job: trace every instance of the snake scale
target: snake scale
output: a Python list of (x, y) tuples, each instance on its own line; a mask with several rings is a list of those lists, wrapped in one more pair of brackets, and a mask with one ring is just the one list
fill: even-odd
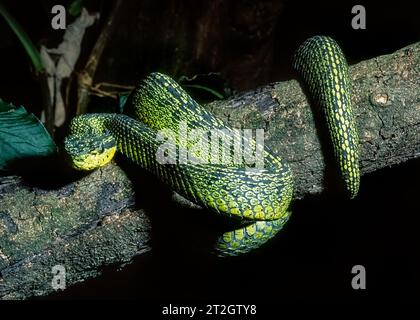
[[(70, 133), (65, 140), (65, 149), (74, 168), (81, 170), (92, 170), (109, 162), (117, 150), (154, 175), (183, 197), (203, 207), (239, 221), (239, 227), (220, 236), (215, 243), (215, 252), (220, 256), (233, 256), (248, 252), (260, 246), (275, 235), (284, 226), (290, 215), (288, 209), (293, 195), (293, 175), (286, 161), (264, 146), (262, 150), (263, 166), (250, 168), (244, 156), (238, 157), (227, 157), (223, 163), (212, 160), (207, 149), (177, 135), (170, 136), (169, 132), (178, 132), (182, 122), (190, 130), (217, 131), (220, 141), (229, 141), (238, 133), (193, 100), (171, 77), (158, 73), (152, 73), (136, 87), (129, 97), (125, 114), (98, 113), (81, 115), (73, 119), (70, 126)], [(358, 137), (351, 107), (348, 67), (341, 49), (332, 38), (324, 36), (315, 36), (305, 41), (298, 49), (294, 57), (293, 65), (301, 74), (313, 99), (323, 110), (334, 151), (344, 184), (351, 198), (355, 197), (359, 189)], [(239, 149), (235, 149), (235, 144), (216, 143), (226, 154), (231, 155), (245, 146), (258, 148), (258, 144), (247, 136), (237, 138)], [(164, 141), (166, 148), (163, 154), (173, 161), (159, 161), (157, 156)], [(190, 156), (180, 161), (186, 151)], [(205, 133), (205, 139), (211, 139), (211, 134)], [(160, 136), (162, 132), (168, 133), (164, 137)], [(176, 151), (169, 157), (170, 150)]]

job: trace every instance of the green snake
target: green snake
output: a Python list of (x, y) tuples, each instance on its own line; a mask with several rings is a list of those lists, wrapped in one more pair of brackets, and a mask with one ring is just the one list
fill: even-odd
[[(205, 208), (239, 221), (240, 226), (234, 230), (226, 232), (217, 239), (214, 251), (221, 256), (233, 256), (248, 252), (260, 246), (274, 236), (284, 225), (290, 216), (289, 207), (293, 193), (293, 175), (286, 161), (248, 136), (241, 135), (195, 101), (171, 77), (158, 73), (152, 73), (134, 89), (128, 100), (125, 114), (111, 114), (101, 113), (81, 115), (73, 119), (70, 126), (70, 133), (65, 140), (65, 149), (74, 168), (81, 170), (92, 170), (109, 162), (117, 150), (137, 164), (153, 174), (181, 196)], [(351, 107), (348, 67), (341, 49), (333, 39), (325, 36), (315, 36), (305, 41), (298, 49), (294, 57), (294, 66), (301, 74), (313, 98), (321, 107), (325, 116), (334, 150), (344, 184), (351, 198), (356, 196), (359, 187), (358, 146), (358, 137)], [(245, 155), (249, 148), (255, 157), (258, 149), (263, 162), (250, 164)], [(197, 140), (186, 139), (179, 133), (181, 126), (196, 134)], [(225, 156), (222, 161), (211, 156), (220, 151)], [(209, 145), (215, 148), (206, 148), (214, 138), (217, 142)]]

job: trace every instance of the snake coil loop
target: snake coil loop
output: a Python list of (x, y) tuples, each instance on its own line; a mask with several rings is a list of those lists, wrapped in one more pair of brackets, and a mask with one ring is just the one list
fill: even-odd
[[(165, 140), (166, 148), (176, 150), (176, 160), (183, 151), (192, 152), (196, 161), (178, 162), (174, 164), (161, 163), (156, 156), (162, 144), (159, 133), (165, 130), (178, 131), (181, 122), (191, 129), (216, 130), (222, 139), (229, 139), (235, 134), (234, 130), (225, 124), (191, 98), (177, 83), (168, 76), (158, 73), (152, 73), (134, 90), (129, 99), (127, 114), (89, 114), (76, 117), (71, 124), (70, 134), (65, 141), (65, 148), (73, 167), (82, 170), (91, 170), (105, 164), (111, 160), (116, 150), (155, 175), (180, 195), (199, 205), (242, 222), (241, 228), (224, 233), (217, 241), (215, 248), (217, 255), (230, 256), (248, 252), (260, 246), (275, 235), (284, 226), (290, 215), (288, 208), (292, 198), (293, 188), (293, 179), (291, 171), (285, 161), (265, 147), (263, 148), (264, 166), (250, 171), (243, 158), (222, 164), (214, 163), (202, 152), (197, 152), (192, 143), (178, 137), (171, 140)], [(348, 69), (343, 53), (335, 41), (326, 36), (316, 36), (305, 41), (297, 51), (294, 58), (294, 66), (302, 74), (315, 100), (319, 102), (325, 114), (331, 139), (346, 187), (353, 198), (359, 189), (358, 138), (351, 107)], [(254, 147), (255, 143), (242, 136), (240, 141)], [(231, 147), (223, 146), (225, 152), (232, 153)]]

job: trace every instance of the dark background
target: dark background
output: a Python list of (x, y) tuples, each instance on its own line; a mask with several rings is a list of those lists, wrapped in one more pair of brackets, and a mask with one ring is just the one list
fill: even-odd
[[(267, 246), (250, 255), (233, 259), (217, 259), (198, 249), (208, 236), (208, 229), (217, 228), (218, 220), (209, 215), (177, 209), (158, 192), (150, 194), (149, 213), (153, 223), (153, 252), (139, 257), (131, 264), (122, 268), (110, 267), (105, 269), (102, 276), (74, 286), (63, 292), (54, 294), (47, 298), (135, 298), (172, 301), (179, 299), (229, 299), (233, 301), (280, 300), (286, 298), (420, 298), (419, 223), (420, 163), (419, 158), (398, 166), (381, 170), (362, 178), (360, 195), (353, 201), (337, 200), (327, 194), (294, 203), (290, 220), (283, 231)], [(106, 49), (94, 81), (107, 81), (123, 84), (132, 84), (151, 71), (163, 71), (176, 78), (216, 72), (218, 77), (204, 77), (204, 83), (226, 93), (247, 90), (273, 81), (286, 80), (296, 77), (290, 68), (290, 59), (296, 47), (305, 39), (316, 34), (329, 34), (341, 44), (350, 64), (376, 56), (389, 53), (420, 40), (420, 21), (415, 1), (398, 1), (388, 4), (381, 1), (273, 1), (228, 1), (214, 0), (194, 1), (147, 0), (143, 1), (125, 1), (117, 32)], [(0, 64), (1, 76), (0, 97), (4, 100), (23, 105), (39, 116), (42, 106), (39, 85), (31, 73), (30, 65), (21, 46), (4, 22), (0, 20)], [(5, 1), (11, 12), (37, 44), (44, 43), (51, 47), (57, 45), (63, 32), (50, 29), (52, 1)], [(367, 15), (367, 30), (351, 29), (351, 7), (357, 4), (365, 5)], [(358, 264), (365, 266), (367, 274), (367, 290), (353, 290), (351, 286), (351, 268)], [(84, 61), (102, 27), (103, 19), (86, 32), (80, 64)], [(91, 11), (100, 10), (102, 18), (110, 13), (112, 1), (85, 1)], [(204, 101), (212, 98), (202, 95)]]

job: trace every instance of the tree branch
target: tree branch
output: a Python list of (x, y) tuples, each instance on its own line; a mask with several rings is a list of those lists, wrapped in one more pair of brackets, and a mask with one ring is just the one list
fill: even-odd
[[(144, 210), (135, 208), (136, 201), (131, 181), (118, 166), (112, 164), (80, 179), (60, 186), (43, 187), (17, 177), (0, 178), (0, 298), (7, 299), (45, 295), (53, 291), (51, 284), (53, 266), (59, 264), (65, 266), (67, 286), (100, 274), (102, 266), (127, 263), (135, 256), (149, 250), (150, 224)], [(354, 111), (356, 115), (362, 148), (360, 166), (364, 174), (420, 156), (420, 42), (391, 54), (360, 62), (350, 68), (351, 73)], [(326, 162), (315, 117), (297, 81), (293, 80), (266, 86), (240, 95), (230, 100), (214, 102), (207, 107), (234, 127), (265, 128), (266, 144), (290, 163), (295, 176), (295, 199), (322, 192), (324, 188), (323, 180)]]
[[(420, 153), (420, 42), (390, 54), (364, 61), (350, 67), (352, 87), (352, 99), (361, 145), (360, 165), (362, 175), (418, 157)], [(265, 143), (290, 164), (295, 176), (295, 198), (301, 198), (308, 194), (317, 194), (322, 192), (324, 188), (323, 180), (326, 160), (320, 139), (323, 133), (318, 133), (318, 122), (314, 119), (320, 110), (312, 110), (306, 97), (297, 81), (287, 81), (270, 85), (242, 94), (231, 100), (214, 102), (208, 106), (218, 117), (224, 119), (233, 127), (265, 128)]]

